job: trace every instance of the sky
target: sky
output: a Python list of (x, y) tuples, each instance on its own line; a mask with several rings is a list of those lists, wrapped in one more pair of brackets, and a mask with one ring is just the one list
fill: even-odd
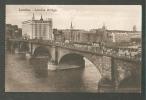
[(21, 28), (22, 26), (22, 22), (24, 21), (31, 20), (32, 18), (33, 12), (35, 16), (35, 19), (40, 19), (42, 13), (42, 15), (44, 20), (45, 20), (48, 18), (52, 18), (53, 20), (53, 28), (62, 29), (69, 29), (70, 27), (71, 21), (74, 29), (85, 29), (85, 30), (101, 28), (104, 24), (109, 30), (132, 30), (133, 25), (136, 25), (137, 29), (137, 30), (141, 31), (142, 15), (142, 9), (140, 5), (6, 5), (6, 24), (10, 24), (17, 25)]

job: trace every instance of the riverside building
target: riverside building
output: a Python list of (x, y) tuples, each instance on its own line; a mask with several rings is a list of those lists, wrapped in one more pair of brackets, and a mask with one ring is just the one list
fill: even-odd
[(22, 33), (23, 37), (27, 37), (29, 39), (37, 39), (48, 40), (52, 40), (54, 39), (52, 25), (52, 20), (53, 19), (49, 18), (46, 20), (43, 19), (42, 14), (40, 20), (36, 20), (34, 14), (33, 15), (32, 20), (29, 20), (22, 22)]

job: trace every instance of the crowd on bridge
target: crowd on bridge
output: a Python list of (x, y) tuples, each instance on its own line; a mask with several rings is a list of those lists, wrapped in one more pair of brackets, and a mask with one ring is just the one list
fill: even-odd
[(63, 47), (71, 49), (75, 49), (79, 51), (84, 51), (94, 53), (101, 54), (109, 56), (121, 57), (125, 58), (125, 57), (127, 58), (138, 59), (136, 58), (140, 59), (141, 53), (141, 49), (140, 47), (134, 48), (127, 48), (111, 47), (106, 47), (103, 43), (99, 43), (85, 44), (78, 43), (62, 42), (57, 42), (50, 40), (40, 41), (42, 40), (35, 40), (33, 41), (38, 42), (44, 44), (44, 42), (46, 46), (47, 44), (51, 45), (54, 45)]

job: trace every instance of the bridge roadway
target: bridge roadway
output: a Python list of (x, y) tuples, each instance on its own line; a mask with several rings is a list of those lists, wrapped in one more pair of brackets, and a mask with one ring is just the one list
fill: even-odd
[(85, 47), (86, 46), (82, 47), (84, 46), (80, 47), (74, 46), (73, 44), (69, 43), (56, 42), (52, 41), (44, 40), (33, 40), (35, 39), (31, 40), (17, 39), (9, 39), (9, 41), (18, 42), (26, 42), (30, 43), (43, 45), (48, 46), (54, 46), (58, 47), (65, 48), (73, 50), (82, 52), (89, 53), (101, 56), (111, 57), (117, 59), (126, 61), (135, 62), (141, 62), (141, 58), (133, 56), (129, 56), (123, 55), (122, 56), (118, 54), (118, 52), (114, 50), (114, 48), (111, 49), (111, 52), (106, 52), (102, 49), (100, 49), (100, 47), (87, 46)]

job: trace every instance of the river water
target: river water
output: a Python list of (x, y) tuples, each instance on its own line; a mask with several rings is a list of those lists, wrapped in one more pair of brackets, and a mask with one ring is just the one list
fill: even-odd
[[(5, 78), (5, 91), (8, 92), (98, 92), (98, 82), (100, 79), (100, 75), (98, 71), (94, 65), (89, 61), (85, 59), (85, 67), (79, 68), (69, 69), (52, 71), (47, 69), (47, 61), (44, 59), (36, 59), (30, 60), (26, 58), (23, 54), (14, 54), (6, 53), (6, 59)], [(71, 66), (69, 65), (63, 65), (66, 66)]]

